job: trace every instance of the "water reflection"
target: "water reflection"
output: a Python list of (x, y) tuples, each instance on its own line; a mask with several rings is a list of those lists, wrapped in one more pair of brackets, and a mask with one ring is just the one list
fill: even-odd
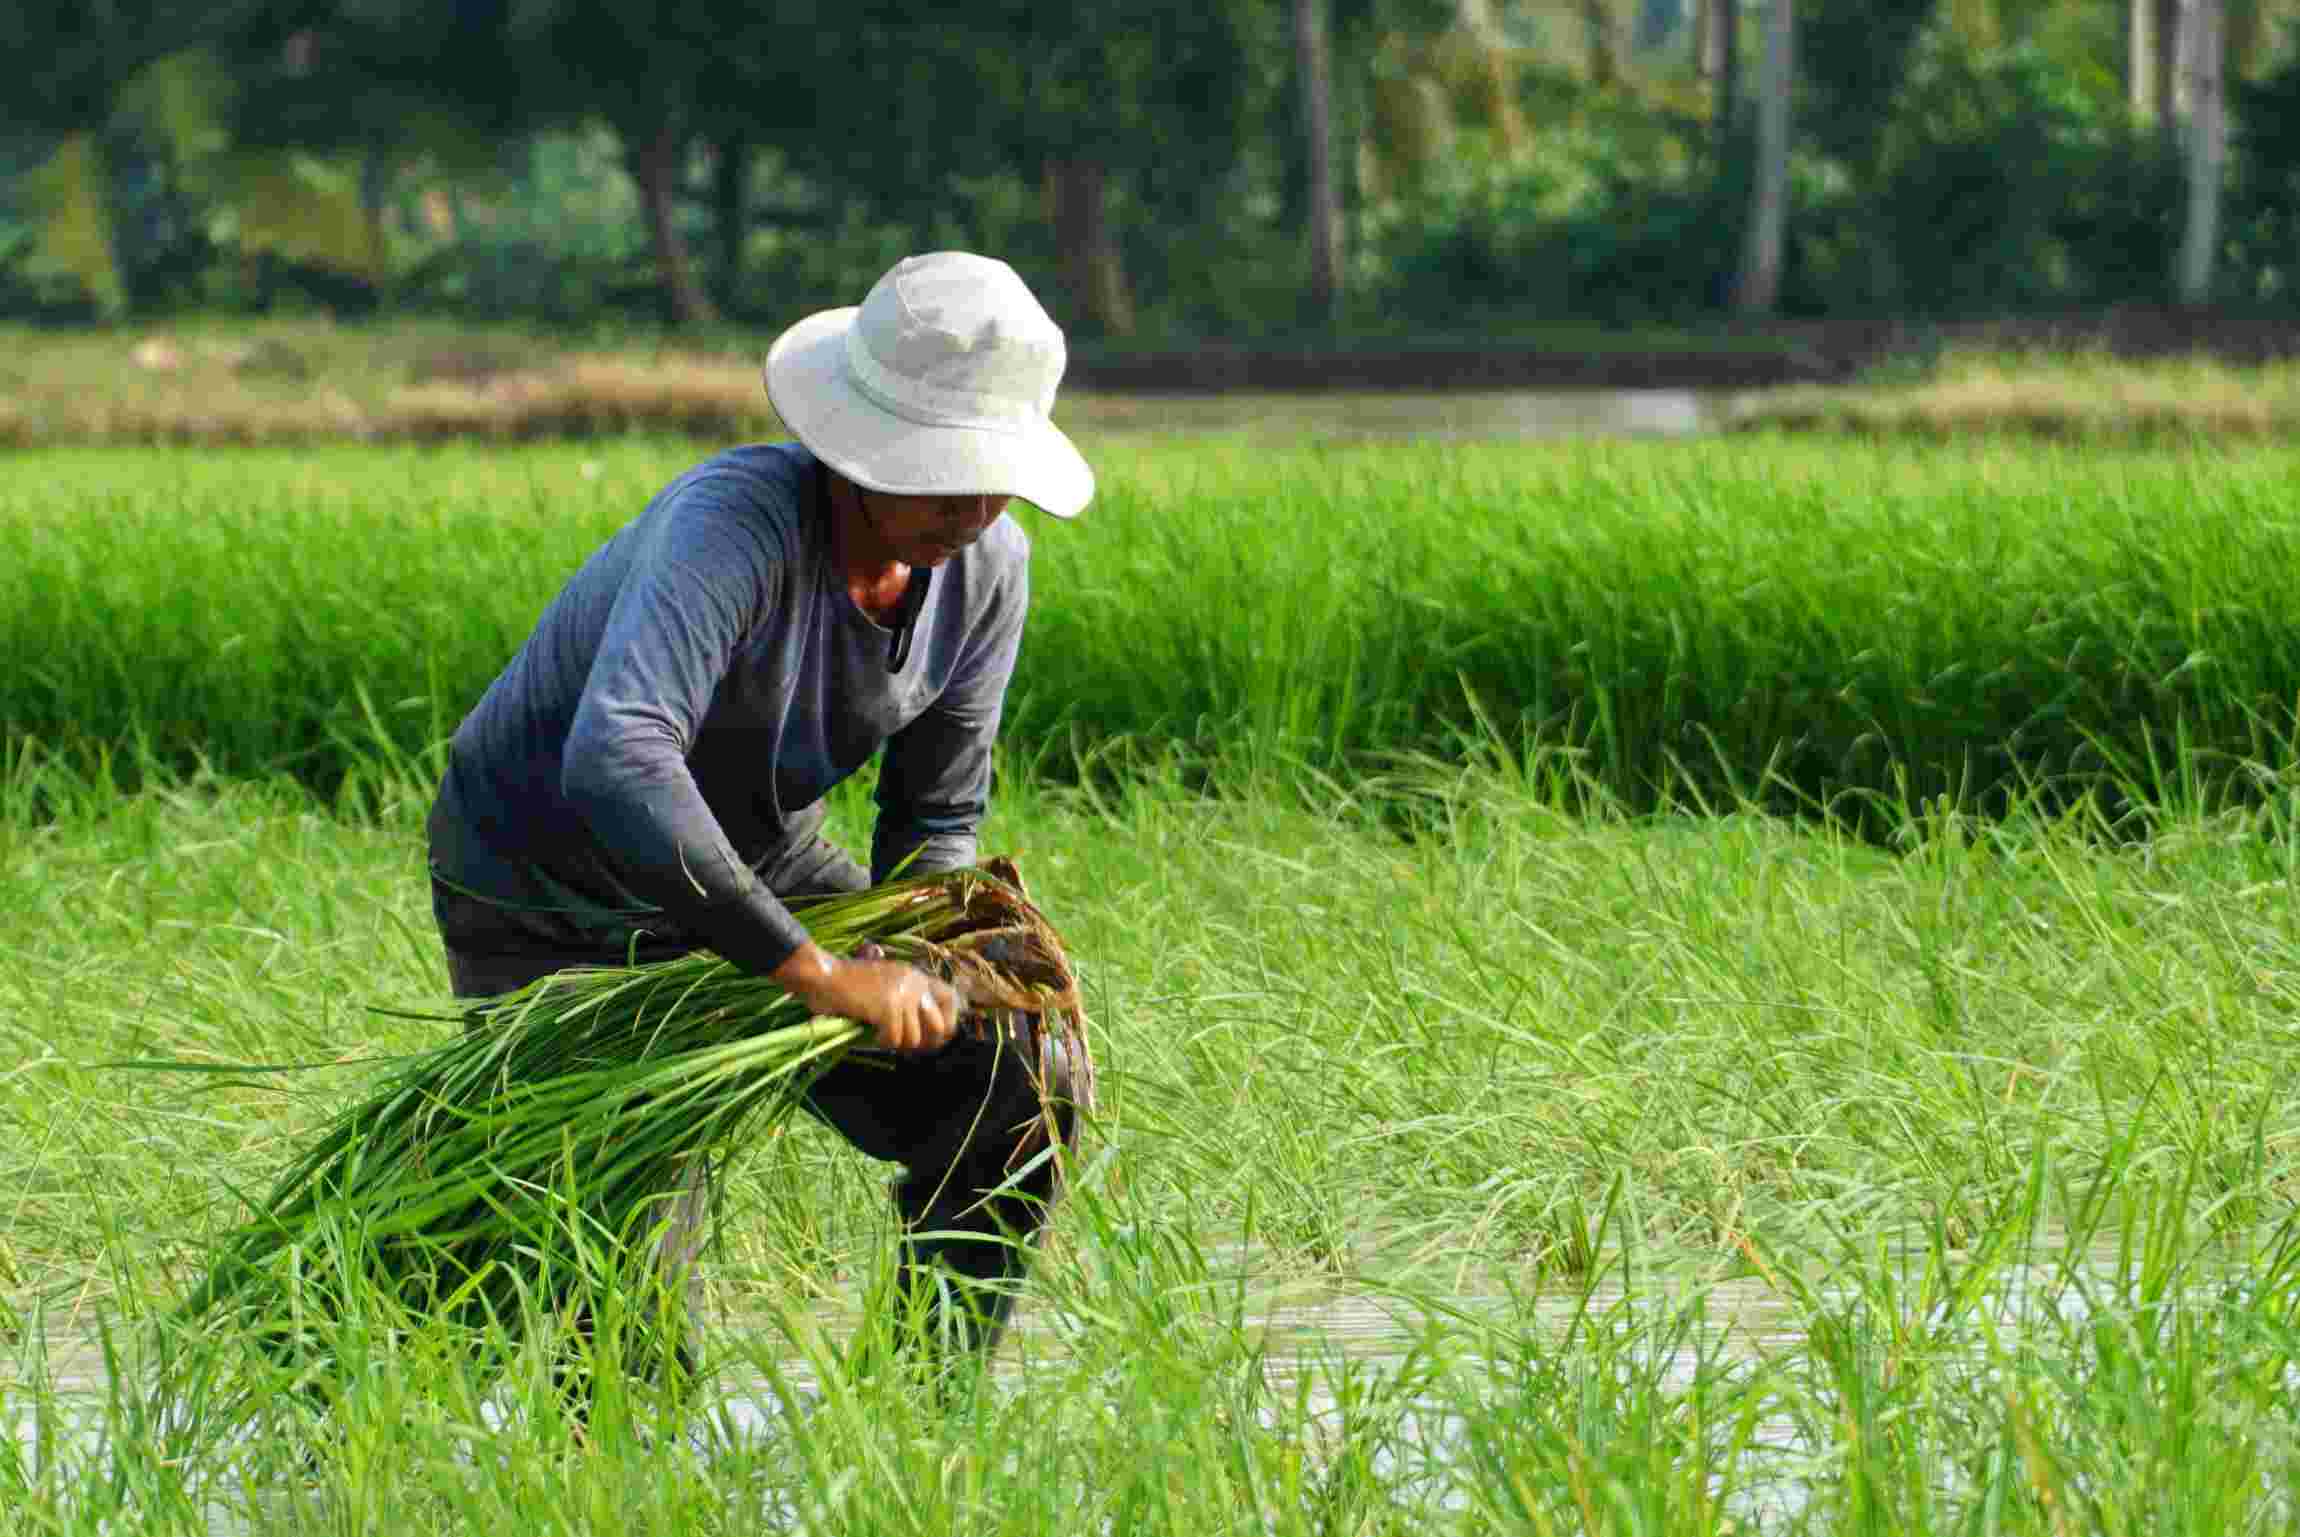
[[(2082, 1253), (2041, 1246), (2014, 1262), (1982, 1264), (1979, 1284), (1949, 1304), (1923, 1284), (1942, 1256), (1907, 1253), (1853, 1280), (1781, 1284), (1770, 1278), (1655, 1269), (1533, 1290), (1504, 1276), (1450, 1277), (1447, 1290), (1304, 1279), (1254, 1250), (1215, 1247), (1214, 1289), (1227, 1301), (1209, 1311), (1208, 1325), (1244, 1347), (1239, 1359), (1271, 1389), (1251, 1397), (1266, 1431), (1339, 1447), (1352, 1432), (1347, 1375), (1395, 1371), (1404, 1387), (1393, 1433), (1374, 1449), (1377, 1474), (1402, 1486), (1426, 1483), (1453, 1505), (1476, 1478), (1467, 1445), (1487, 1377), (1505, 1404), (1525, 1359), (1589, 1360), (1599, 1375), (1673, 1402), (1726, 1375), (1768, 1372), (1764, 1416), (1706, 1473), (1737, 1520), (1793, 1520), (1840, 1458), (1821, 1329), (1874, 1328), (1957, 1356), (1952, 1375), (1971, 1375), (1978, 1403), (2001, 1393), (2007, 1337), (2059, 1338), (2100, 1315), (2137, 1310), (2147, 1290), (2113, 1246)], [(819, 1384), (772, 1319), (737, 1317), (714, 1322), (716, 1354), (727, 1357), (688, 1449), (706, 1463), (733, 1444), (771, 1443), (819, 1397)], [(106, 1394), (102, 1351), (88, 1339), (56, 1333), (21, 1347), (21, 1359), (0, 1367), (0, 1416), (26, 1451), (41, 1429), (29, 1416), (42, 1405), (47, 1437), (101, 1456)], [(1026, 1310), (993, 1374), (1009, 1392), (1030, 1394), (1033, 1362), (1061, 1361), (1088, 1325), (1045, 1301)], [(833, 1345), (851, 1333), (858, 1318), (848, 1306), (819, 1321)], [(2209, 1296), (2221, 1279), (2197, 1274), (2169, 1296)], [(1801, 1420), (1791, 1398), (1809, 1398)]]
[(1681, 388), (1528, 392), (1262, 394), (1084, 395), (1067, 402), (1057, 417), (1066, 428), (1083, 432), (1246, 432), (1343, 438), (1424, 439), (1690, 436), (1723, 425), (1730, 407), (1726, 397)]

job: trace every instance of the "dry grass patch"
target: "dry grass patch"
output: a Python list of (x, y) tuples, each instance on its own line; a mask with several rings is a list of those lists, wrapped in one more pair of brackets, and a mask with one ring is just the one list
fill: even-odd
[(722, 351), (568, 346), (514, 332), (426, 326), (355, 329), (318, 322), (268, 322), (261, 325), (143, 332), (20, 333), (8, 339), (13, 363), (0, 372), (0, 443), (21, 446), (50, 442), (287, 442), (329, 438), (378, 440), (554, 437), (646, 430), (741, 438), (772, 434), (776, 423), (759, 381), (758, 359), (738, 340)]
[(2100, 354), (2050, 355), (2032, 353), (1952, 352), (1921, 382), (1843, 387), (1798, 387), (1740, 399), (1731, 417), (1733, 427), (1945, 436), (1990, 430), (2077, 437), (2124, 434), (2270, 438), (2300, 429), (2300, 362), (2235, 365), (2201, 357), (2135, 361)]
[[(0, 328), (0, 447), (74, 442), (219, 443), (555, 439), (648, 431), (724, 441), (781, 436), (758, 373), (771, 336), (731, 331), (667, 342), (649, 337), (587, 342), (511, 329), (400, 321), (368, 328), (307, 319), (198, 323), (169, 328), (45, 332)], [(1081, 434), (1222, 433), (1263, 441), (1274, 437), (1471, 438), (1619, 432), (1673, 434), (1706, 426), (1941, 438), (1987, 430), (2059, 437), (2157, 436), (2269, 440), (2300, 426), (2300, 362), (2229, 364), (2200, 357), (2137, 361), (2088, 352), (1951, 348), (1931, 370), (1852, 386), (1798, 386), (1744, 393), (1716, 412), (1684, 405), (1625, 407), (1617, 395), (1477, 391), (1166, 394), (1065, 393), (1058, 419)]]
[(650, 360), (608, 354), (568, 357), (547, 367), (509, 372), (469, 381), (420, 384), (397, 391), (384, 403), (379, 436), (426, 438), (446, 436), (523, 437), (579, 436), (602, 432), (649, 430), (717, 437), (760, 436), (776, 425), (755, 366), (719, 358), (667, 356)]
[[(58, 443), (292, 443), (331, 439), (390, 441), (553, 439), (648, 431), (720, 440), (755, 440), (784, 434), (764, 392), (759, 370), (771, 338), (734, 333), (676, 348), (658, 344), (584, 345), (519, 332), (404, 323), (364, 329), (308, 320), (149, 330), (0, 333), (0, 447)], [(1526, 427), (1522, 397), (1504, 394), (1254, 394), (1124, 396), (1067, 391), (1058, 414), (1066, 426), (1091, 433), (1240, 432), (1258, 436), (1513, 435)]]
[[(735, 334), (681, 348), (644, 344), (584, 346), (520, 333), (426, 325), (350, 328), (315, 322), (276, 321), (234, 328), (1, 335), (0, 447), (76, 442), (218, 444), (293, 443), (330, 439), (393, 441), (556, 439), (643, 432), (751, 441), (784, 435), (764, 392), (759, 370), (770, 339)], [(1538, 426), (1573, 426), (1572, 397), (1551, 397), (1536, 411), (1518, 393), (1261, 393), (1114, 395), (1068, 390), (1057, 415), (1067, 427), (1093, 435), (1184, 431), (1270, 437), (1516, 436)]]

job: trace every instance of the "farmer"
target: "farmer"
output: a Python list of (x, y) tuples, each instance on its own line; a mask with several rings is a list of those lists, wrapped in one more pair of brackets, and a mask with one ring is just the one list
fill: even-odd
[[(1008, 265), (953, 251), (907, 258), (881, 277), (860, 306), (812, 314), (779, 336), (765, 362), (766, 392), (798, 441), (730, 449), (683, 473), (577, 571), (457, 732), (428, 827), (434, 908), (456, 994), (491, 999), (565, 966), (658, 960), (703, 947), (786, 988), (819, 1014), (859, 1021), (887, 1056), (837, 1064), (814, 1083), (809, 1108), (866, 1153), (904, 1166), (893, 1193), (905, 1234), (899, 1273), (905, 1302), (928, 1309), (940, 1333), (983, 1351), (994, 1342), (1053, 1190), (1051, 1159), (1018, 1156), (1044, 1137), (1038, 1068), (1011, 1044), (957, 1033), (961, 1002), (946, 983), (890, 959), (832, 954), (812, 942), (786, 902), (975, 863), (1002, 704), (1028, 607), (1027, 538), (1005, 510), (1013, 497), (1067, 520), (1091, 498), (1093, 473), (1048, 415), (1066, 359), (1063, 334)], [(869, 869), (822, 836), (824, 795), (882, 750)], [(705, 1191), (699, 1171), (665, 1234), (666, 1266), (692, 1294)], [(1066, 1101), (1069, 1064), (1056, 1055), (1049, 1097)]]

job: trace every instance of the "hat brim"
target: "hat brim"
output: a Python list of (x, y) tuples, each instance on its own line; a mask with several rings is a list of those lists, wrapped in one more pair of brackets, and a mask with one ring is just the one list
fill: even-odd
[(1057, 518), (1074, 518), (1094, 494), (1094, 473), (1068, 438), (1048, 421), (1018, 430), (926, 425), (910, 421), (878, 406), (855, 388), (845, 366), (846, 335), (859, 309), (849, 307), (817, 313), (788, 328), (772, 345), (764, 369), (765, 388), (776, 414), (817, 458), (865, 489), (901, 495), (1003, 495), (1019, 497)]

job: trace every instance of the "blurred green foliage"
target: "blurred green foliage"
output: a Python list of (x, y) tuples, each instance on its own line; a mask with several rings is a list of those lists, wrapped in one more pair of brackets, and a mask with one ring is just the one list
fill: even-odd
[[(1982, 47), (1948, 25), (1906, 26), (1922, 6), (1883, 6), (1864, 28), (1845, 24), (1850, 8), (1824, 6), (1805, 32), (1783, 307), (1791, 313), (1951, 314), (2163, 301), (2181, 213), (2182, 176), (2153, 125), (2135, 117), (2116, 76), (2075, 66), (2029, 37)], [(1718, 158), (1708, 121), (1694, 113), (1653, 109), (1551, 79), (1539, 87), (1568, 105), (1551, 111), (1533, 149), (1513, 162), (1471, 158), (1443, 168), (1379, 232), (1374, 260), (1390, 312), (1427, 324), (1460, 324), (1489, 314), (1566, 313), (1631, 325), (1720, 307), (1738, 249), (1748, 170), (1745, 157)], [(2300, 247), (2300, 62), (2238, 86), (2220, 292), (2235, 301), (2288, 301)]]
[[(37, 87), (0, 106), (0, 316), (67, 319), (122, 312), (391, 309), (615, 329), (712, 312), (763, 326), (863, 288), (898, 254), (943, 245), (992, 250), (1014, 262), (1085, 340), (1118, 319), (1091, 301), (1077, 243), (1090, 228), (1138, 339), (1297, 336), (1307, 323), (1304, 175), (1290, 1), (987, 0), (926, 15), (891, 0), (761, 7), (722, 0), (242, 0), (191, 9), (143, 0), (74, 7), (0, 2), (0, 43), (54, 62)], [(1747, 74), (1758, 5), (1742, 0), (1742, 89), (1723, 96), (1699, 73), (1692, 5), (1467, 6), (1431, 0), (1346, 0), (1328, 6), (1349, 216), (1348, 329), (1376, 333), (1588, 318), (1621, 325), (1688, 321), (1722, 308), (1741, 245), (1750, 176)], [(1800, 6), (1793, 196), (1782, 304), (1789, 313), (1951, 314), (2164, 300), (2184, 190), (2170, 140), (2135, 102), (2116, 16), (2069, 0), (1812, 0)], [(2219, 294), (2243, 302), (2286, 303), (2300, 246), (2300, 64), (2282, 63), (2273, 1), (2242, 8)], [(1058, 217), (1057, 172), (1084, 160), (1093, 170), (1091, 218)], [(1616, 13), (1623, 68), (1605, 61), (1593, 18)]]

